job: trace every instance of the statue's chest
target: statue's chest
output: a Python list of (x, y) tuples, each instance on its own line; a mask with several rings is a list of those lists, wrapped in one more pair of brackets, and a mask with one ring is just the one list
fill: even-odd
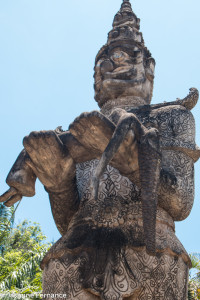
[(185, 110), (185, 108), (177, 106), (170, 106), (151, 110), (137, 111), (132, 110), (129, 112), (135, 113), (140, 121), (141, 121), (146, 128), (156, 128), (159, 130), (161, 147), (168, 147), (171, 145), (178, 147), (182, 147), (194, 149), (195, 147), (195, 126), (192, 115)]
[(126, 221), (128, 216), (134, 219), (134, 215), (138, 215), (139, 211), (137, 211), (141, 209), (141, 202), (140, 190), (127, 178), (121, 175), (118, 170), (108, 165), (105, 171), (100, 180), (98, 198), (99, 199), (95, 200), (91, 193), (90, 181), (99, 161), (97, 159), (79, 164), (77, 164), (76, 169), (76, 174), (77, 184), (80, 200), (80, 204), (79, 211), (85, 218), (92, 219), (94, 223), (101, 223), (106, 225), (117, 226), (122, 225)]
[[(108, 164), (105, 171), (100, 179), (99, 188), (99, 198), (101, 199), (113, 197), (120, 197), (126, 200), (130, 200), (134, 202), (140, 201), (140, 191), (128, 178), (121, 175), (118, 170)], [(80, 200), (84, 201), (84, 199), (90, 199), (90, 185), (91, 179), (97, 166), (99, 161), (98, 158), (90, 161), (82, 163), (76, 164), (76, 176), (77, 184)]]

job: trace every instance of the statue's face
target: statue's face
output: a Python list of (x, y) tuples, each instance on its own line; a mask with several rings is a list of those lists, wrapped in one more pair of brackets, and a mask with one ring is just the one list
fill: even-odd
[(145, 103), (149, 104), (151, 100), (153, 86), (154, 70), (154, 64), (152, 59), (147, 62), (144, 62), (144, 55), (142, 50), (137, 47), (132, 48), (116, 47), (100, 57), (95, 66), (95, 72), (94, 76), (95, 80), (95, 98), (101, 107), (107, 100), (115, 99), (120, 97), (133, 96), (140, 97), (144, 99)]

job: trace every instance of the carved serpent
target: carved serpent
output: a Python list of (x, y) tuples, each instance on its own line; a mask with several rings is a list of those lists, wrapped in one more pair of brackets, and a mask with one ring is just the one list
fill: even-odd
[(127, 113), (124, 110), (124, 115), (121, 117), (112, 137), (101, 158), (92, 179), (92, 187), (95, 199), (98, 197), (98, 191), (99, 181), (107, 165), (111, 160), (125, 138), (129, 130), (132, 130), (138, 143), (138, 155), (140, 175), (141, 186), (142, 206), (143, 218), (144, 238), (147, 252), (151, 255), (155, 255), (156, 248), (155, 245), (155, 231), (156, 221), (157, 199), (157, 191), (160, 175), (160, 163), (161, 155), (159, 143), (159, 134), (157, 129), (153, 128), (147, 130), (134, 114)]
[(191, 88), (189, 89), (190, 91), (189, 93), (185, 98), (181, 99), (177, 98), (177, 100), (175, 102), (169, 102), (168, 105), (170, 105), (170, 103), (172, 103), (173, 106), (173, 103), (176, 104), (184, 106), (185, 108), (191, 110), (196, 105), (199, 98), (199, 91), (195, 88)]
[[(190, 91), (188, 95), (184, 98), (182, 99), (178, 98), (174, 101), (169, 102), (165, 102), (157, 104), (149, 105), (142, 106), (137, 109), (141, 110), (144, 109), (146, 107), (150, 107), (150, 109), (156, 109), (168, 106), (176, 105), (180, 105), (184, 107), (189, 110), (193, 109), (196, 104), (197, 104), (199, 97), (199, 93), (198, 89), (194, 88), (190, 88), (189, 91)], [(134, 109), (133, 110), (134, 112)]]

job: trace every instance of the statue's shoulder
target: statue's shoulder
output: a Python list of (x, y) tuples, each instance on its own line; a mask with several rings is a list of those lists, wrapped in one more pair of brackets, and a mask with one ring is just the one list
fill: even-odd
[(163, 149), (168, 149), (180, 151), (185, 153), (195, 161), (197, 161), (200, 156), (200, 151), (195, 141), (195, 121), (193, 115), (190, 110), (180, 105), (172, 105), (156, 109), (151, 111), (150, 116), (152, 123), (156, 124), (161, 136), (161, 145)]
[(136, 111), (137, 116), (140, 120), (147, 128), (154, 127), (158, 129), (160, 133), (163, 143), (171, 144), (178, 143), (187, 143), (190, 147), (195, 148), (195, 121), (193, 115), (189, 109), (184, 106), (180, 104), (174, 103), (165, 103), (161, 104), (146, 106), (141, 108)]
[(161, 132), (161, 133), (165, 131), (167, 133), (173, 136), (174, 138), (187, 133), (194, 141), (195, 133), (195, 121), (193, 115), (191, 111), (180, 105), (170, 105), (172, 106), (167, 106), (156, 109), (153, 109), (150, 113), (150, 119), (154, 121), (157, 125)]
[(181, 105), (168, 105), (170, 106), (159, 107), (161, 108), (156, 108), (151, 110), (150, 115), (151, 117), (155, 117), (161, 121), (168, 120), (172, 121), (174, 119), (178, 118), (178, 120), (183, 120), (187, 119), (190, 122), (194, 122), (194, 118), (193, 115), (190, 110)]

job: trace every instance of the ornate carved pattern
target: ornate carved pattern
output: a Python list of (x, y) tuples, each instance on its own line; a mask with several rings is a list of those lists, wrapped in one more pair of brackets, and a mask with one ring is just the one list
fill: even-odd
[[(55, 280), (56, 291), (69, 291), (68, 299), (88, 299), (83, 294), (86, 288), (91, 294), (98, 295), (104, 300), (112, 299), (119, 300), (132, 295), (136, 299), (186, 299), (186, 292), (189, 259), (185, 250), (175, 235), (173, 219), (183, 219), (189, 214), (193, 200), (193, 159), (181, 151), (174, 150), (173, 145), (180, 148), (187, 147), (195, 152), (194, 131), (194, 123), (191, 114), (183, 108), (177, 107), (172, 107), (136, 114), (146, 127), (155, 127), (160, 129), (162, 145), (170, 148), (162, 151), (162, 168), (166, 171), (162, 173), (159, 189), (159, 205), (157, 211), (156, 240), (157, 257), (149, 257), (144, 250), (143, 227), (142, 218), (140, 189), (127, 178), (121, 175), (118, 170), (108, 165), (100, 181), (98, 200), (94, 201), (91, 191), (90, 181), (99, 160), (95, 160), (77, 164), (76, 169), (77, 185), (80, 202), (79, 210), (73, 217), (68, 227), (68, 231), (52, 248), (47, 255), (45, 262), (44, 289), (51, 290), (48, 280)], [(52, 265), (55, 258), (59, 258), (60, 266), (63, 271), (64, 277), (59, 284), (56, 268)], [(182, 270), (181, 275), (177, 273), (178, 268)], [(73, 282), (77, 284), (77, 288), (73, 287)], [(63, 260), (69, 262), (64, 264)]]
[[(89, 162), (83, 163), (77, 165), (77, 180), (80, 202), (79, 212), (75, 215), (69, 227), (73, 233), (73, 228), (80, 228), (79, 224), (91, 224), (101, 228), (114, 229), (119, 229), (125, 239), (125, 243), (134, 246), (143, 245), (143, 228), (141, 202), (140, 189), (127, 178), (121, 175), (118, 170), (108, 165), (100, 181), (98, 200), (95, 202), (91, 196), (90, 185), (90, 181), (94, 171), (98, 163), (98, 160), (94, 160)], [(169, 210), (166, 206), (166, 211), (159, 207), (157, 208), (157, 245), (158, 249), (164, 249), (171, 248), (176, 254), (184, 253), (187, 255), (183, 247), (174, 234), (174, 224), (173, 220), (167, 212)], [(171, 203), (171, 191), (167, 191), (163, 191), (168, 194), (168, 204), (173, 204), (172, 211), (176, 205), (176, 203)], [(180, 211), (182, 211), (181, 203), (185, 207), (185, 202), (180, 202)], [(160, 202), (165, 204), (165, 202), (160, 195)], [(102, 230), (103, 236), (106, 232)], [(163, 228), (161, 224), (166, 224)], [(87, 232), (88, 238), (89, 240), (89, 232)], [(167, 235), (169, 239), (165, 239)], [(162, 183), (160, 188), (162, 190)], [(105, 235), (103, 238), (105, 241)]]
[(153, 111), (152, 112), (149, 117), (149, 121), (151, 122), (157, 123), (157, 125), (160, 130), (162, 137), (162, 143), (161, 145), (163, 148), (168, 146), (189, 148), (195, 150), (195, 124), (194, 119), (191, 112), (182, 107), (176, 106), (170, 106), (172, 107), (167, 107)]
[[(180, 300), (185, 300), (187, 295), (188, 268), (181, 258), (171, 256), (162, 254), (155, 257), (147, 255), (144, 250), (138, 252), (130, 248), (121, 250), (116, 248), (104, 249), (93, 249), (93, 251), (83, 251), (75, 255), (68, 253), (56, 260), (50, 260), (49, 264), (45, 267), (43, 280), (44, 282), (44, 288), (43, 293), (47, 294), (56, 293), (61, 293), (67, 295), (66, 299), (95, 299), (95, 295), (100, 296), (97, 299), (108, 300), (121, 300), (132, 295), (135, 300), (153, 299)], [(88, 295), (83, 296), (86, 289), (88, 291)], [(93, 298), (90, 298), (90, 294), (93, 294)]]
[[(104, 198), (108, 197), (108, 195), (116, 197), (116, 196), (120, 196), (129, 201), (131, 197), (131, 201), (135, 202), (141, 201), (140, 191), (137, 186), (132, 183), (129, 179), (125, 177), (120, 175), (119, 171), (112, 167), (108, 165), (105, 173), (104, 173), (100, 182), (99, 193), (99, 198), (103, 199)], [(96, 159), (91, 161), (82, 163), (76, 165), (76, 170), (77, 185), (80, 199), (85, 198), (89, 200), (90, 196), (90, 181), (92, 176), (99, 161)]]
[(176, 184), (172, 185), (167, 184), (168, 179), (162, 177), (160, 186), (159, 197), (159, 204), (163, 209), (167, 210), (174, 220), (182, 220), (186, 218), (189, 214), (192, 208), (194, 199), (194, 164), (192, 159), (181, 152), (165, 150), (163, 153), (162, 164), (162, 168), (168, 170), (172, 174), (174, 174), (177, 179)]
[[(157, 109), (137, 110), (131, 110), (148, 129), (153, 127), (158, 129), (161, 137), (160, 140), (162, 151), (161, 167), (166, 172), (162, 172), (161, 180), (159, 190), (159, 205), (162, 207), (177, 221), (185, 219), (189, 214), (193, 205), (194, 195), (194, 163), (199, 156), (199, 151), (195, 143), (195, 124), (194, 119), (191, 113), (183, 107), (179, 106), (170, 106)], [(111, 114), (109, 118), (113, 118)]]
[(183, 107), (174, 106), (153, 110), (149, 113), (142, 113), (137, 115), (145, 125), (149, 127), (152, 126), (158, 128), (161, 138), (162, 155), (161, 166), (166, 171), (175, 176), (176, 180), (173, 185), (172, 178), (165, 178), (161, 177), (160, 189), (158, 194), (159, 200), (159, 205), (165, 209), (172, 216), (174, 220), (184, 220), (189, 214), (193, 205), (194, 195), (194, 164), (196, 147), (195, 140), (195, 126), (194, 119), (191, 113)]

